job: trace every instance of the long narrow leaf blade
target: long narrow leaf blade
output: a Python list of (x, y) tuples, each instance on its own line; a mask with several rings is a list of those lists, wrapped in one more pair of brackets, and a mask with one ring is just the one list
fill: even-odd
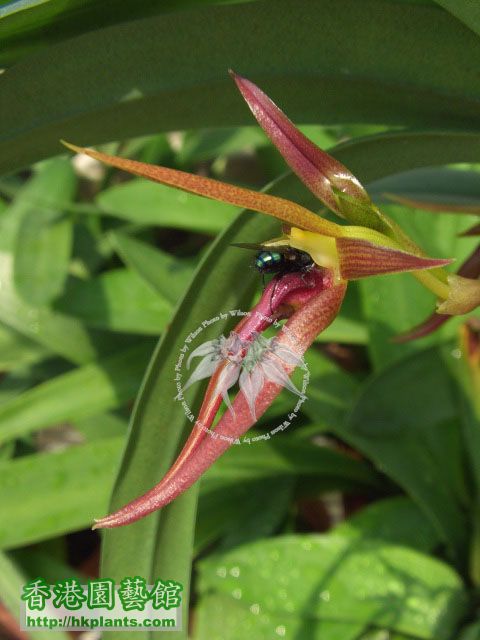
[[(203, 127), (251, 124), (251, 118), (232, 87), (225, 70), (230, 66), (246, 76), (259, 79), (271, 95), (286, 95), (282, 105), (295, 122), (343, 123), (358, 120), (424, 127), (432, 131), (442, 128), (476, 131), (479, 119), (476, 102), (480, 95), (480, 79), (476, 73), (480, 63), (480, 41), (455, 18), (430, 2), (373, 2), (369, 7), (369, 21), (365, 21), (364, 5), (356, 0), (341, 0), (331, 3), (297, 0), (293, 28), (290, 0), (277, 0), (274, 12), (269, 3), (257, 2), (198, 7), (186, 12), (172, 11), (142, 19), (127, 19), (103, 29), (95, 22), (96, 27), (57, 45), (51, 42), (6, 71), (2, 78), (0, 93), (0, 173), (5, 173), (58, 152), (58, 138), (65, 137), (90, 145), (154, 132)], [(367, 39), (369, 44), (360, 56), (356, 44)], [(184, 55), (194, 41), (196, 46), (195, 57)], [(42, 96), (42, 101), (30, 99), (32, 95)], [(465, 146), (458, 153), (469, 155)], [(471, 160), (478, 161), (478, 148)], [(355, 173), (354, 164), (344, 163)], [(382, 29), (370, 28), (381, 22)]]

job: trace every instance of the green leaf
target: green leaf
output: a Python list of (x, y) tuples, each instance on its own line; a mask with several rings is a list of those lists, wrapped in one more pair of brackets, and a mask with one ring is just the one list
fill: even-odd
[(267, 535), (285, 518), (293, 483), (299, 485), (303, 479), (306, 488), (313, 484), (317, 497), (321, 485), (327, 490), (347, 489), (353, 491), (361, 489), (380, 488), (380, 483), (374, 472), (364, 463), (333, 450), (300, 439), (295, 435), (281, 434), (261, 443), (232, 447), (207, 472), (201, 481), (195, 545), (197, 551), (222, 536), (224, 547)]
[(152, 348), (150, 341), (144, 343), (98, 362), (86, 365), (45, 382), (0, 405), (0, 442), (5, 442), (12, 438), (46, 427), (86, 418), (107, 410), (121, 406), (133, 397), (137, 391)]
[[(265, 615), (281, 616), (295, 613), (305, 622), (312, 619), (356, 623), (384, 627), (425, 639), (445, 640), (450, 638), (458, 622), (464, 616), (467, 599), (461, 579), (449, 566), (435, 559), (410, 549), (381, 542), (346, 538), (338, 535), (290, 535), (251, 543), (224, 553), (218, 553), (199, 563), (199, 593), (212, 591), (234, 599), (246, 610), (257, 604)], [(251, 625), (255, 624), (251, 615)]]
[[(28, 578), (8, 554), (0, 553), (0, 597), (5, 606), (14, 616), (18, 621), (20, 617), (20, 596), (22, 587), (28, 580)], [(47, 640), (52, 637), (50, 631), (43, 631), (33, 628), (29, 630), (28, 635), (31, 640)], [(59, 640), (69, 640), (69, 634), (61, 631), (56, 631), (55, 637)]]
[(480, 36), (480, 8), (477, 3), (473, 3), (468, 0), (434, 0), (461, 21), (475, 33)]
[(471, 327), (464, 326), (459, 334), (458, 349), (453, 350), (446, 345), (443, 350), (444, 364), (454, 379), (458, 401), (460, 417), (460, 426), (463, 438), (466, 459), (473, 487), (471, 492), (473, 498), (469, 511), (471, 525), (469, 559), (469, 577), (476, 587), (480, 582), (480, 441), (480, 383), (478, 357), (478, 346), (475, 342), (475, 334)]
[(42, 378), (40, 377), (32, 366), (22, 366), (17, 369), (6, 374), (0, 382), (0, 403), (2, 404), (8, 402), (36, 384), (42, 381)]
[(34, 579), (39, 576), (42, 576), (48, 584), (53, 584), (59, 580), (77, 578), (81, 582), (85, 575), (71, 566), (62, 558), (64, 547), (62, 549), (63, 541), (59, 542), (58, 538), (53, 540), (36, 544), (35, 550), (28, 546), (24, 548), (16, 549), (8, 553), (10, 556), (18, 564), (29, 577)]
[(429, 520), (421, 509), (406, 495), (382, 500), (368, 505), (348, 519), (335, 527), (334, 533), (343, 536), (347, 536), (353, 539), (367, 538), (372, 540), (377, 539), (387, 543), (410, 547), (426, 553), (431, 552), (440, 544), (440, 539)]
[(72, 280), (68, 285), (64, 296), (55, 303), (56, 309), (82, 320), (87, 326), (119, 332), (129, 332), (141, 334), (159, 335), (165, 326), (171, 315), (171, 303), (157, 294), (136, 272), (129, 269), (112, 269), (88, 281)]
[(97, 216), (90, 216), (82, 218), (77, 218), (74, 228), (72, 256), (72, 261), (70, 267), (70, 275), (85, 278), (91, 277), (99, 272), (105, 264), (112, 256), (113, 250), (108, 239), (108, 235), (104, 233), (102, 219)]
[(99, 336), (85, 329), (81, 323), (70, 317), (52, 312), (46, 307), (37, 308), (28, 304), (17, 294), (13, 281), (13, 253), (19, 226), (24, 210), (31, 207), (29, 191), (30, 181), (25, 186), (12, 205), (4, 212), (0, 219), (0, 292), (0, 322), (38, 344), (76, 363), (83, 363), (93, 359), (100, 353), (111, 350), (114, 342), (109, 336), (103, 335), (99, 341)]
[(167, 164), (170, 166), (174, 159), (172, 146), (169, 137), (167, 133), (160, 133), (147, 136), (143, 136), (131, 139), (124, 142), (121, 147), (121, 153), (123, 157), (134, 158), (142, 162), (158, 164)]
[(335, 342), (355, 344), (366, 344), (369, 339), (369, 335), (368, 328), (364, 322), (359, 289), (358, 282), (353, 281), (349, 283), (346, 295), (339, 314), (333, 323), (323, 332), (317, 337), (317, 342)]
[(457, 414), (458, 408), (451, 381), (440, 354), (436, 349), (428, 349), (397, 363), (381, 374), (371, 379), (364, 387), (352, 410), (347, 423), (343, 426), (334, 425), (334, 432), (368, 457), (385, 473), (402, 487), (428, 516), (437, 533), (459, 560), (465, 552), (467, 526), (463, 506), (467, 502), (465, 472), (462, 464), (462, 445)]
[(404, 172), (375, 181), (369, 185), (369, 193), (373, 198), (382, 202), (389, 201), (388, 194), (401, 196), (413, 200), (442, 204), (447, 203), (455, 205), (480, 206), (479, 192), (480, 188), (480, 175), (479, 171), (444, 167), (428, 167)]
[(80, 432), (87, 441), (90, 441), (122, 435), (126, 435), (128, 423), (126, 419), (115, 413), (104, 413), (80, 419), (76, 419), (74, 422), (75, 429)]
[(478, 158), (478, 150), (480, 146), (480, 139), (476, 134), (446, 131), (439, 132), (392, 132), (375, 135), (361, 139), (340, 144), (328, 152), (345, 164), (365, 184), (376, 181), (387, 176), (424, 167), (465, 162), (476, 162)]
[(317, 342), (324, 343), (333, 342), (342, 343), (357, 344), (362, 345), (367, 343), (369, 338), (368, 330), (364, 323), (340, 315), (336, 318), (335, 323), (331, 325), (318, 337)]
[[(370, 630), (366, 632), (359, 636), (358, 640), (386, 640), (388, 637), (388, 640), (412, 640), (412, 636), (399, 633), (392, 633), (387, 630), (383, 629), (377, 629), (373, 630)], [(424, 0), (403, 0), (405, 1), (420, 2)]]
[(44, 210), (25, 214), (20, 227), (15, 260), (15, 279), (17, 288), (22, 297), (35, 306), (40, 306), (49, 302), (57, 297), (63, 290), (70, 258), (72, 231), (71, 219), (65, 218), (60, 218), (57, 212)]
[(72, 241), (72, 220), (62, 214), (63, 205), (72, 200), (76, 185), (76, 178), (70, 161), (65, 159), (57, 159), (44, 164), (36, 176), (28, 182), (28, 196), (24, 191), (20, 197), (23, 207), (15, 248), (14, 267), (14, 281), (19, 294), (29, 303), (37, 307), (50, 302), (62, 292), (69, 265)]
[(363, 624), (300, 617), (282, 612), (281, 614), (266, 612), (260, 603), (253, 603), (251, 607), (247, 608), (231, 597), (218, 593), (202, 595), (195, 612), (195, 627), (194, 640), (244, 640), (246, 633), (253, 640), (270, 640), (277, 637), (291, 637), (297, 640), (357, 640)]
[(0, 402), (5, 403), (19, 395), (24, 391), (46, 380), (63, 374), (72, 369), (71, 366), (61, 358), (50, 357), (38, 362), (20, 366), (9, 372), (0, 380)]
[(195, 554), (220, 538), (222, 539), (222, 547), (227, 548), (270, 535), (286, 517), (289, 510), (293, 489), (293, 478), (272, 475), (259, 479), (254, 477), (237, 481), (220, 475), (215, 478), (207, 476), (201, 481), (199, 504), (195, 535)]
[(175, 306), (184, 293), (193, 273), (193, 268), (191, 264), (152, 247), (148, 244), (137, 240), (123, 233), (112, 233), (113, 242), (116, 249), (127, 266), (133, 270), (163, 298)]
[(4, 445), (0, 446), (0, 462), (3, 462), (12, 458), (14, 453), (15, 447), (15, 442), (12, 441)]
[(44, 347), (23, 336), (19, 333), (0, 323), (0, 369), (4, 372), (25, 364), (33, 363), (44, 358), (49, 353)]
[(267, 478), (271, 476), (299, 477), (304, 476), (308, 477), (317, 476), (338, 480), (347, 479), (351, 484), (365, 488), (379, 488), (379, 479), (366, 463), (351, 458), (335, 450), (299, 438), (296, 434), (290, 435), (282, 433), (261, 442), (232, 447), (208, 471), (205, 476), (206, 489), (212, 482), (214, 487), (218, 481), (233, 483), (256, 478)]
[(190, 131), (186, 133), (182, 146), (176, 157), (177, 161), (183, 165), (196, 163), (217, 158), (219, 156), (223, 156), (237, 153), (246, 149), (252, 149), (269, 144), (268, 138), (259, 127), (255, 126), (206, 129), (198, 131)]
[(0, 524), (0, 549), (14, 548), (91, 526), (93, 519), (105, 510), (124, 442), (124, 437), (114, 437), (72, 447), (62, 451), (29, 455), (1, 464), (0, 483), (0, 498), (2, 506), (2, 518)]
[(460, 349), (452, 352), (451, 345), (446, 344), (443, 350), (444, 364), (453, 377), (456, 387), (459, 404), (459, 411), (465, 446), (476, 491), (477, 496), (480, 495), (480, 400), (478, 384), (478, 376), (476, 376), (476, 368), (475, 353), (468, 353), (468, 338), (464, 338), (464, 343), (460, 342)]
[(330, 359), (312, 347), (305, 355), (305, 360), (309, 368), (311, 376), (306, 392), (308, 401), (303, 405), (303, 410), (312, 420), (314, 424), (326, 429), (343, 424), (345, 417), (351, 406), (351, 400), (358, 394), (358, 384), (354, 377), (348, 374)]
[[(292, 25), (289, 0), (279, 0), (273, 13), (268, 3), (256, 2), (199, 8), (138, 19), (141, 14), (106, 28), (95, 28), (25, 58), (3, 75), (0, 90), (0, 174), (60, 152), (59, 138), (89, 144), (121, 139), (154, 132), (211, 126), (252, 125), (251, 117), (226, 73), (229, 66), (261, 84), (294, 122), (363, 122), (423, 126), (435, 131), (441, 128), (479, 129), (477, 102), (480, 92), (480, 79), (475, 71), (480, 62), (480, 43), (477, 37), (441, 8), (428, 4), (368, 1), (369, 21), (365, 21), (365, 5), (355, 0), (340, 0), (336, 2), (300, 0), (295, 5), (295, 30)], [(467, 144), (455, 151), (458, 161), (478, 160), (478, 135), (466, 136)], [(195, 57), (183, 55), (196, 42)], [(258, 24), (270, 26), (258, 36)], [(33, 95), (42, 95), (42, 101), (29, 99)]]
[(480, 640), (480, 622), (476, 622), (476, 623), (469, 625), (462, 630), (462, 632), (458, 638), (458, 640)]
[[(153, 0), (137, 0), (133, 6), (120, 0), (103, 0), (100, 4), (95, 0), (65, 0), (60, 8), (55, 0), (19, 0), (11, 2), (2, 2), (0, 9), (0, 36), (4, 45), (0, 59), (0, 65), (8, 65), (14, 63), (18, 58), (61, 40), (68, 38), (80, 33), (122, 22), (133, 17), (138, 18), (165, 12), (178, 11), (204, 4), (206, 0), (164, 0), (160, 5)], [(220, 4), (236, 0), (207, 0), (209, 4)]]
[(223, 203), (207, 200), (199, 196), (193, 195), (142, 179), (135, 179), (102, 191), (95, 199), (100, 213), (117, 217), (138, 224), (144, 224), (175, 228), (214, 234), (223, 229), (234, 220), (238, 212), (237, 208)]

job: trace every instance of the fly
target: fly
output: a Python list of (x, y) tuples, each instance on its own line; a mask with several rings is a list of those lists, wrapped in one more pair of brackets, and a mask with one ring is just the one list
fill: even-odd
[(307, 272), (311, 270), (315, 264), (310, 255), (305, 252), (286, 245), (271, 246), (259, 244), (240, 243), (232, 245), (237, 247), (257, 250), (254, 261), (254, 266), (262, 275), (269, 274), (284, 275), (285, 273), (300, 272)]
[[(307, 273), (313, 269), (315, 265), (314, 261), (308, 253), (291, 247), (287, 245), (271, 246), (259, 244), (241, 243), (237, 243), (232, 245), (237, 247), (257, 250), (254, 260), (254, 266), (262, 275), (263, 282), (265, 287), (265, 274), (274, 274), (277, 279), (288, 273), (300, 272), (301, 273)], [(272, 299), (275, 292), (275, 286), (272, 295)]]

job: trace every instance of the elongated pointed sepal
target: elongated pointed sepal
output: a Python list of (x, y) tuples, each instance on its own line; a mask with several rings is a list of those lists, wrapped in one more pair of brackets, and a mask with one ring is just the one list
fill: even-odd
[(340, 162), (322, 150), (299, 131), (289, 119), (269, 97), (255, 84), (231, 71), (232, 76), (249, 107), (260, 125), (284, 158), (287, 163), (309, 189), (328, 207), (337, 213), (343, 215), (342, 209), (335, 194), (336, 189), (367, 205), (372, 205), (369, 196), (357, 178)]
[(346, 280), (355, 279), (382, 274), (415, 271), (443, 266), (452, 262), (451, 260), (427, 258), (389, 247), (382, 246), (368, 241), (350, 238), (337, 238), (336, 243), (341, 277)]
[(346, 280), (355, 279), (376, 275), (403, 272), (412, 272), (416, 274), (420, 271), (436, 269), (453, 261), (448, 259), (437, 259), (409, 252), (399, 248), (396, 242), (384, 235), (374, 230), (362, 227), (342, 227), (346, 236), (339, 238), (330, 238), (293, 227), (289, 231), (287, 239), (290, 246), (308, 253), (316, 264), (333, 270), (338, 278)]
[(76, 153), (82, 153), (113, 167), (141, 177), (211, 199), (221, 201), (239, 207), (263, 213), (274, 217), (288, 224), (326, 235), (335, 237), (341, 233), (341, 226), (324, 219), (294, 202), (278, 197), (225, 183), (209, 178), (173, 169), (140, 162), (106, 154), (92, 149), (81, 147), (62, 141), (65, 146)]

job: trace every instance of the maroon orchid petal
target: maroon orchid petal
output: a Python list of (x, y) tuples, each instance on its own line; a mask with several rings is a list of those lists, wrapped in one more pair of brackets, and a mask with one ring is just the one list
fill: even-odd
[(298, 130), (288, 118), (275, 104), (271, 99), (252, 82), (230, 71), (231, 74), (257, 121), (283, 156), (290, 167), (313, 193), (332, 210), (340, 214), (334, 188), (366, 203), (370, 203), (370, 199), (364, 188), (353, 174), (341, 163), (320, 149)]
[(427, 258), (396, 249), (377, 245), (371, 242), (348, 238), (336, 238), (336, 244), (339, 258), (341, 277), (347, 280), (357, 279), (369, 276), (382, 274), (404, 272), (415, 270), (428, 269), (442, 266), (452, 263), (451, 259), (439, 259)]
[[(191, 434), (177, 460), (161, 482), (145, 494), (114, 513), (96, 522), (95, 528), (102, 527), (109, 528), (124, 525), (135, 521), (166, 505), (191, 486), (235, 440), (246, 432), (255, 422), (248, 401), (242, 392), (238, 393), (233, 403), (233, 411), (225, 412), (211, 436), (207, 434), (222, 399), (214, 393), (215, 385), (212, 377), (197, 422), (197, 427)], [(235, 330), (245, 341), (264, 329), (272, 322), (264, 319), (273, 312), (273, 317), (290, 317), (277, 339), (279, 345), (302, 355), (314, 340), (316, 336), (328, 326), (337, 315), (345, 294), (346, 283), (335, 284), (331, 271), (315, 269), (308, 274), (288, 274), (270, 284), (265, 290), (259, 303)], [(257, 419), (262, 416), (277, 395), (281, 392), (283, 385), (265, 379), (263, 386), (254, 403), (254, 414)], [(296, 364), (285, 364), (284, 369), (289, 376), (293, 371)]]

